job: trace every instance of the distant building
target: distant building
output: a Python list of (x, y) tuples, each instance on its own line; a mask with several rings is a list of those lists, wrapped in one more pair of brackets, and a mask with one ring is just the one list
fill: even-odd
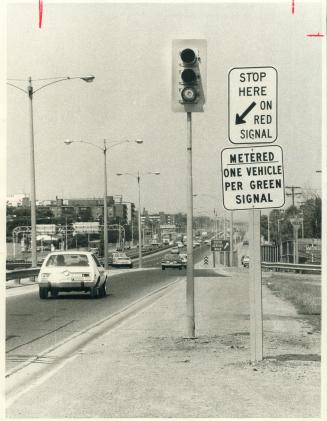
[(6, 202), (7, 206), (17, 207), (24, 206), (29, 206), (30, 204), (29, 196), (28, 198), (26, 195), (27, 194), (16, 194), (7, 197)]

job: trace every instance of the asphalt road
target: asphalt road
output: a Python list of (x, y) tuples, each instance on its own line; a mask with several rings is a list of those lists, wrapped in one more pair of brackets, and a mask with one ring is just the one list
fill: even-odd
[[(160, 267), (161, 256), (155, 255), (146, 258), (143, 265), (147, 270), (141, 272), (127, 270), (122, 274), (113, 276), (110, 281), (108, 289), (109, 295), (104, 298), (93, 300), (85, 293), (78, 294), (72, 293), (60, 295), (56, 298), (50, 298), (46, 300), (40, 300), (36, 291), (7, 298), (6, 309), (6, 370), (8, 371), (51, 346), (94, 323), (120, 310), (149, 293), (175, 280), (181, 276), (185, 276), (185, 271), (171, 270), (162, 271)], [(210, 253), (210, 248), (203, 246), (194, 250), (195, 263), (202, 259), (204, 255)]]

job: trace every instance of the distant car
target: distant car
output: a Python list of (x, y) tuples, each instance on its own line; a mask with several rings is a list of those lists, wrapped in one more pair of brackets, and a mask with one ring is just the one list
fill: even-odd
[(170, 240), (169, 243), (170, 246), (173, 246), (174, 245), (174, 241)]
[(133, 264), (130, 258), (125, 253), (121, 252), (114, 252), (112, 256), (112, 264), (110, 264), (114, 267), (127, 267), (132, 268), (133, 266)]
[(178, 243), (176, 244), (178, 248), (183, 248), (184, 246), (183, 242), (179, 241), (180, 242), (176, 242)]
[(91, 298), (102, 297), (106, 296), (106, 291), (107, 273), (97, 258), (92, 253), (88, 252), (57, 251), (48, 254), (42, 265), (38, 276), (39, 292), (40, 299), (46, 299), (50, 291), (52, 297), (57, 297), (60, 292), (81, 291), (90, 293)]
[(167, 254), (162, 258), (161, 265), (162, 270), (164, 270), (167, 268), (176, 268), (180, 270), (182, 270), (182, 269), (184, 265), (179, 255), (175, 254)]
[(185, 253), (180, 253), (179, 256), (181, 260), (184, 267), (186, 268), (187, 266), (187, 254)]
[(203, 242), (207, 245), (210, 246), (211, 244), (211, 240), (207, 239)]
[(199, 247), (201, 245), (200, 242), (197, 241), (193, 241), (193, 247)]
[(243, 267), (247, 267), (248, 269), (249, 265), (249, 260), (250, 262), (249, 256), (242, 256), (241, 261), (241, 265), (242, 263)]
[(179, 254), (179, 248), (178, 247), (174, 247), (171, 249), (171, 253), (174, 254)]
[(243, 245), (249, 245), (249, 241), (248, 240), (244, 240), (243, 243)]

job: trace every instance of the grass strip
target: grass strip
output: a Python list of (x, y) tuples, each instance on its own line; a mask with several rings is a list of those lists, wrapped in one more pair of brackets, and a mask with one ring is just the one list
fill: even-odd
[(303, 318), (311, 324), (315, 330), (321, 332), (321, 286), (317, 277), (311, 278), (310, 275), (303, 276), (289, 274), (273, 273), (270, 277), (263, 280), (264, 284), (277, 296), (292, 303), (295, 307), (298, 313), (299, 314), (304, 316)]

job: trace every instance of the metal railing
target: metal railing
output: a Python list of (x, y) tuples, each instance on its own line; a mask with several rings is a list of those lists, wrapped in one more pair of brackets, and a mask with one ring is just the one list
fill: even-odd
[(25, 268), (23, 269), (8, 270), (6, 273), (6, 281), (9, 281), (14, 280), (18, 282), (16, 283), (20, 283), (21, 279), (32, 278), (34, 278), (35, 282), (35, 278), (38, 276), (40, 269), (41, 268)]
[(268, 262), (262, 262), (261, 266), (263, 270), (264, 269), (278, 271), (292, 271), (298, 273), (312, 272), (317, 273), (321, 273), (321, 265), (309, 264), (298, 264), (290, 263)]

